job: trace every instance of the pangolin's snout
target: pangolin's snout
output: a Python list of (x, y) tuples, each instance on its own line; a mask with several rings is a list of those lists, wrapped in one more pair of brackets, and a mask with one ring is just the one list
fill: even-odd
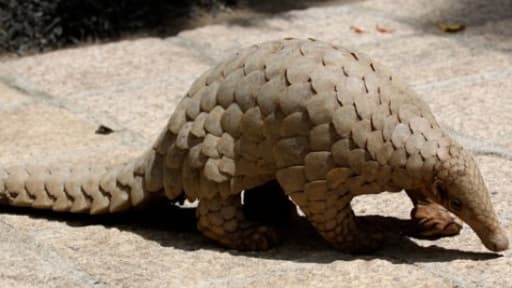
[(490, 249), (489, 250), (497, 252), (507, 250), (509, 246), (509, 241), (507, 237), (505, 232), (501, 229), (499, 229), (499, 231), (490, 234), (484, 235), (482, 235), (482, 241), (486, 248)]

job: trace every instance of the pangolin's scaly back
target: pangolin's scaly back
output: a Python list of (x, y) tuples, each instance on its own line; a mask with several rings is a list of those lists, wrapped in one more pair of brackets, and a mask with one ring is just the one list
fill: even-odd
[[(206, 72), (194, 82), (187, 94), (181, 101), (155, 146), (164, 159), (163, 183), (168, 196), (173, 199), (184, 189), (191, 200), (195, 199), (201, 176), (206, 173), (206, 180), (218, 183), (234, 176), (236, 182), (245, 175), (252, 176), (267, 174), (272, 177), (278, 169), (282, 186), (327, 178), (327, 173), (321, 174), (317, 164), (325, 168), (330, 161), (356, 171), (354, 176), (365, 174), (370, 179), (361, 179), (360, 192), (383, 189), (399, 190), (431, 179), (434, 165), (450, 141), (441, 130), (427, 105), (412, 91), (391, 76), (387, 69), (360, 53), (319, 41), (288, 39), (263, 43), (244, 49)], [(299, 165), (306, 169), (306, 173), (293, 173)], [(246, 185), (231, 185), (240, 188), (247, 188), (251, 182)], [(314, 160), (308, 166), (304, 159)], [(283, 168), (296, 166), (287, 172)], [(337, 184), (342, 184), (343, 180), (336, 179)], [(297, 187), (283, 187), (292, 190)]]

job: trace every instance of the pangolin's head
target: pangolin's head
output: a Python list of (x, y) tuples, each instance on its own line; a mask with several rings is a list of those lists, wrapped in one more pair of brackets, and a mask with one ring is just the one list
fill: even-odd
[(492, 205), (489, 194), (478, 167), (472, 156), (457, 145), (450, 148), (450, 157), (441, 163), (436, 170), (434, 182), (430, 190), (431, 196), (434, 200), (448, 209), (471, 227), (479, 237), (483, 243), (489, 250), (496, 251), (502, 251), (508, 249), (508, 239), (506, 234), (500, 225)]

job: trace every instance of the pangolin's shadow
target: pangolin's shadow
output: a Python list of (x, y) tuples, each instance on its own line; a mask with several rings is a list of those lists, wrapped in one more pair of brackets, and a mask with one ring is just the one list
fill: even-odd
[(241, 252), (221, 248), (203, 237), (196, 229), (195, 208), (180, 208), (166, 202), (160, 202), (139, 210), (124, 213), (93, 216), (82, 214), (58, 213), (49, 211), (10, 207), (0, 207), (0, 213), (18, 214), (27, 215), (33, 218), (43, 218), (54, 221), (61, 221), (75, 227), (90, 225), (102, 225), (106, 227), (112, 227), (137, 234), (148, 240), (154, 241), (165, 247), (170, 247), (190, 251), (205, 249), (252, 257), (314, 263), (327, 263), (340, 260), (369, 259), (383, 259), (395, 263), (442, 262), (464, 259), (475, 260), (487, 260), (502, 257), (498, 254), (464, 251), (444, 248), (433, 245), (428, 247), (420, 246), (405, 236), (409, 233), (409, 221), (390, 217), (376, 216), (368, 216), (369, 220), (374, 222), (389, 233), (386, 244), (381, 250), (369, 255), (351, 255), (342, 253), (329, 246), (324, 240), (319, 237), (309, 223), (303, 217), (296, 217), (286, 225), (282, 227), (283, 240), (282, 244), (275, 248), (264, 252)]

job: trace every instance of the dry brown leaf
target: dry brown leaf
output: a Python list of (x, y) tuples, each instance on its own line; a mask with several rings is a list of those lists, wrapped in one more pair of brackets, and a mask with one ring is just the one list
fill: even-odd
[(356, 33), (359, 34), (365, 33), (367, 32), (363, 29), (355, 26), (350, 26), (350, 29)]
[(452, 23), (438, 22), (437, 25), (440, 30), (447, 33), (454, 33), (462, 31), (465, 29), (465, 25), (460, 23)]
[(376, 24), (376, 28), (377, 32), (382, 33), (392, 33), (396, 30), (388, 28), (387, 28), (377, 25)]

